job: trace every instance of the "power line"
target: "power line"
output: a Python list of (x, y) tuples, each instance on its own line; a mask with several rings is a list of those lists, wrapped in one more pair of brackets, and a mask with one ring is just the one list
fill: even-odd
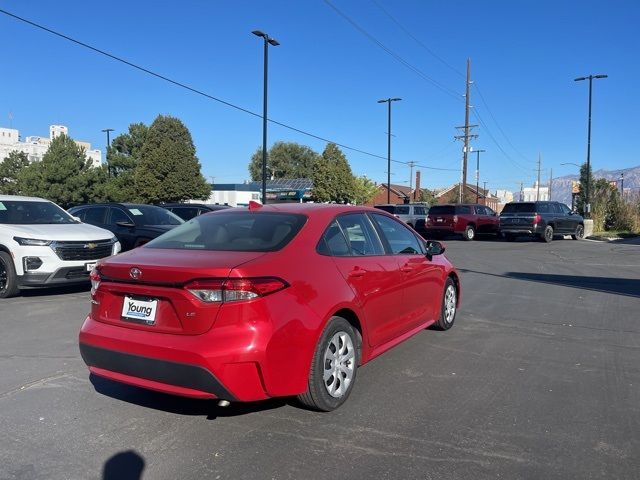
[(411, 38), (419, 45), (431, 55), (454, 72), (463, 78), (466, 76), (459, 70), (454, 67), (427, 46), (415, 36), (403, 25), (387, 10), (376, 0), (370, 0), (388, 17), (407, 35)]
[(447, 87), (426, 74), (418, 68), (411, 64), (389, 48), (339, 9), (329, 0), (324, 0), (325, 3), (363, 35), (399, 62), (422, 78), (436, 87), (446, 94), (461, 102), (462, 97), (453, 90)]
[[(101, 49), (29, 20), (2, 9), (0, 9), (0, 13), (13, 18), (36, 28), (102, 55), (142, 72), (157, 78), (211, 100), (261, 119), (262, 115), (217, 97), (191, 86), (158, 73)], [(328, 143), (333, 143), (342, 148), (376, 158), (386, 160), (387, 157), (379, 155), (340, 143), (292, 126), (272, 119), (266, 119), (271, 123), (301, 134)], [(391, 161), (397, 163), (406, 165), (408, 163), (392, 159)]]
[(479, 95), (481, 100), (495, 124), (504, 137), (515, 152), (528, 162), (531, 162), (531, 160), (521, 153), (513, 144), (502, 128), (493, 114), (479, 88), (477, 83), (474, 83), (474, 86)]

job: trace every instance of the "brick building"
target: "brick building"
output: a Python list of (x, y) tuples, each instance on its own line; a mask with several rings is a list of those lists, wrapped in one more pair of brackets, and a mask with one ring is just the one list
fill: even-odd
[[(463, 199), (463, 203), (476, 203), (485, 205), (494, 210), (497, 210), (499, 199), (487, 190), (480, 188), (476, 191), (476, 186), (471, 184), (467, 184)], [(439, 204), (450, 204), (458, 203), (459, 197), (460, 184), (456, 183), (436, 195), (437, 200)]]

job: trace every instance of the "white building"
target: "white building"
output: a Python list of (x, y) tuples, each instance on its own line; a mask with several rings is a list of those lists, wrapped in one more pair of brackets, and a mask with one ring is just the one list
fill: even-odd
[(496, 197), (498, 197), (498, 201), (500, 204), (504, 204), (515, 201), (514, 200), (514, 194), (512, 191), (499, 189), (497, 190), (496, 191)]
[(548, 186), (540, 186), (538, 192), (538, 184), (536, 181), (532, 187), (522, 188), (522, 201), (545, 201), (549, 200), (549, 190)]
[[(68, 136), (68, 127), (61, 125), (51, 125), (49, 131), (49, 137), (31, 136), (26, 137), (24, 141), (20, 140), (19, 130), (15, 129), (5, 128), (0, 128), (0, 162), (5, 158), (13, 151), (17, 151), (26, 153), (30, 162), (41, 161), (44, 154), (48, 151), (51, 141), (55, 138), (63, 134)], [(81, 141), (74, 141), (79, 146), (84, 148), (86, 156), (92, 161), (94, 167), (100, 167), (102, 155), (100, 149), (92, 149), (90, 143)]]

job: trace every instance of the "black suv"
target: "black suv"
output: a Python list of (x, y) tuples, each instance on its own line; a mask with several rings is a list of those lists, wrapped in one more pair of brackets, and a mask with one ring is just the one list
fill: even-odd
[(123, 252), (144, 244), (184, 222), (181, 218), (161, 207), (143, 204), (117, 203), (82, 205), (70, 208), (68, 212), (72, 215), (79, 218), (82, 222), (98, 226), (113, 232), (121, 244)]
[(195, 203), (166, 203), (157, 205), (168, 210), (181, 218), (185, 221), (187, 221), (195, 217), (208, 212), (231, 208), (231, 207), (223, 205), (214, 205)]
[(574, 212), (565, 204), (553, 201), (539, 201), (535, 202), (512, 202), (505, 205), (500, 215), (500, 229), (506, 240), (512, 241), (518, 236), (523, 235), (534, 236), (547, 243), (552, 241), (554, 235), (571, 235), (574, 240), (582, 239), (584, 235), (584, 222), (583, 217)]

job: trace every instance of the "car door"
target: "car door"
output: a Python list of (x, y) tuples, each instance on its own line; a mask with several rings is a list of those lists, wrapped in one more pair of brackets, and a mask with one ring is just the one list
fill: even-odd
[(565, 233), (569, 234), (571, 233), (575, 233), (577, 227), (579, 222), (578, 218), (572, 214), (571, 209), (567, 205), (558, 202), (557, 205), (563, 217), (566, 227)]
[(562, 234), (568, 232), (569, 229), (568, 220), (557, 202), (549, 202), (549, 209), (554, 218), (555, 230), (558, 233)]
[(485, 233), (490, 229), (489, 222), (487, 216), (485, 207), (481, 205), (475, 205), (472, 207), (475, 211), (475, 215), (476, 231), (479, 233)]
[(485, 212), (486, 210), (486, 215), (488, 231), (492, 233), (497, 233), (499, 229), (499, 218), (495, 212), (490, 207), (484, 206)]
[(412, 231), (400, 222), (386, 216), (377, 214), (370, 214), (378, 230), (387, 251), (396, 258), (402, 275), (403, 301), (399, 309), (402, 315), (395, 331), (396, 336), (435, 318), (435, 311), (439, 311), (441, 292), (439, 287), (441, 275), (441, 267), (427, 258), (425, 254), (423, 241)]
[(396, 320), (398, 316), (398, 307), (402, 302), (402, 277), (396, 259), (386, 253), (377, 232), (366, 215), (361, 213), (340, 215), (329, 226), (322, 237), (328, 253), (332, 256), (335, 264), (347, 283), (353, 291), (365, 316), (364, 320), (368, 332), (369, 344), (374, 347), (383, 344), (394, 336)]
[(111, 206), (109, 210), (108, 228), (114, 233), (120, 242), (123, 250), (124, 251), (134, 248), (136, 240), (136, 232), (135, 223), (131, 217), (121, 207), (115, 206)]
[(80, 218), (83, 222), (106, 229), (112, 231), (107, 225), (106, 219), (107, 215), (108, 207), (104, 206), (97, 205), (95, 206), (87, 207), (82, 209)]

